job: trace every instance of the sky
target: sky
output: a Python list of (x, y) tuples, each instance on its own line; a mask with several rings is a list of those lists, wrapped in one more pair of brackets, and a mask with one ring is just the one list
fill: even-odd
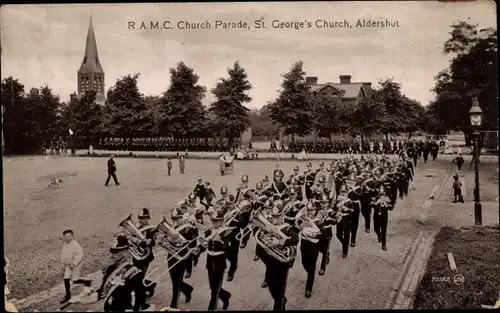
[[(169, 69), (182, 61), (200, 76), (199, 84), (206, 86), (207, 92), (204, 103), (209, 104), (214, 98), (210, 92), (219, 78), (227, 76), (227, 70), (236, 60), (245, 69), (252, 84), (250, 108), (260, 108), (277, 97), (283, 78), (295, 62), (301, 60), (308, 76), (317, 76), (319, 83), (339, 81), (339, 75), (352, 75), (352, 82), (372, 82), (374, 87), (380, 79), (391, 78), (402, 84), (402, 92), (425, 105), (435, 97), (431, 90), (435, 75), (448, 66), (450, 58), (442, 53), (443, 44), (449, 37), (450, 25), (461, 19), (483, 27), (496, 27), (496, 7), (492, 1), (482, 0), (473, 2), (447, 3), (428, 1), (402, 2), (330, 2), (250, 3), (210, 3), (58, 5), (3, 5), (0, 10), (2, 79), (12, 75), (25, 85), (25, 89), (47, 85), (66, 102), (71, 93), (77, 90), (77, 71), (82, 63), (90, 16), (92, 16), (100, 60), (105, 73), (106, 89), (114, 85), (118, 78), (139, 72), (139, 90), (146, 95), (159, 95), (168, 89), (170, 81)], [(307, 21), (313, 23), (311, 28), (293, 29), (273, 28), (273, 20), (285, 21)], [(198, 22), (209, 21), (212, 29), (183, 30), (176, 27), (179, 21)], [(216, 20), (231, 22), (246, 21), (251, 29), (215, 29)], [(358, 19), (364, 20), (397, 22), (398, 27), (356, 27)], [(352, 28), (319, 28), (314, 25), (317, 20), (336, 21), (347, 21)], [(142, 21), (149, 26), (151, 21), (164, 25), (164, 21), (170, 21), (171, 29), (138, 29)], [(255, 29), (254, 20), (263, 20), (267, 28)], [(129, 29), (129, 22), (135, 23), (136, 29)]]

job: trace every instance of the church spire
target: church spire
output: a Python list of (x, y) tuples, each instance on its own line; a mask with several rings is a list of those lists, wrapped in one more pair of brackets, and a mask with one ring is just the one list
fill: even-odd
[(85, 52), (83, 61), (79, 71), (81, 73), (104, 73), (98, 57), (98, 53), (96, 40), (92, 20), (92, 16), (90, 16), (89, 26), (86, 41)]
[(96, 102), (102, 104), (105, 102), (105, 75), (99, 60), (96, 40), (92, 20), (92, 16), (90, 16), (89, 26), (86, 41), (85, 51), (83, 60), (77, 74), (78, 86), (78, 96), (82, 95), (86, 92), (92, 90), (96, 92)]

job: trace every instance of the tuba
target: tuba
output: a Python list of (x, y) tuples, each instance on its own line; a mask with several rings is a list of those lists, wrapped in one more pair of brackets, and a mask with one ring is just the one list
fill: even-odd
[(152, 252), (150, 247), (146, 246), (142, 246), (142, 243), (144, 243), (148, 240), (146, 238), (138, 228), (132, 220), (132, 214), (131, 214), (118, 225), (124, 229), (124, 235), (126, 236), (129, 243), (128, 248), (133, 257), (137, 260), (141, 261), (146, 259), (150, 256)]
[[(190, 242), (180, 233), (183, 229), (195, 227), (188, 221), (176, 229), (163, 217), (162, 221), (158, 224), (157, 229), (158, 231), (155, 235), (155, 241), (170, 254), (167, 259), (167, 263), (170, 264), (169, 261), (173, 259), (178, 260), (173, 264), (168, 266), (168, 268), (158, 274), (158, 271), (164, 267), (161, 265), (149, 271), (148, 275), (144, 277), (143, 281), (144, 287), (150, 287), (153, 283), (169, 273), (169, 270), (190, 256), (193, 250), (189, 248), (189, 244), (198, 239), (196, 238)], [(185, 251), (182, 256), (181, 251)]]
[[(317, 225), (316, 226), (315, 220), (313, 220), (307, 216), (306, 208), (303, 208), (297, 215), (295, 220), (295, 224), (296, 228), (300, 230), (301, 234), (308, 240), (316, 243), (320, 240), (317, 238), (321, 235), (321, 231)], [(302, 231), (306, 229), (309, 229), (311, 235), (305, 236)]]
[[(163, 217), (162, 221), (157, 225), (158, 232), (155, 236), (155, 241), (163, 248), (172, 255), (177, 255), (180, 249), (182, 249), (188, 242), (180, 232), (180, 230), (176, 229)], [(191, 227), (191, 225), (187, 224), (182, 225), (181, 228)]]
[(286, 227), (290, 227), (286, 222), (282, 225), (273, 225), (265, 218), (261, 212), (257, 212), (253, 217), (251, 221), (252, 224), (259, 228), (255, 234), (255, 238), (258, 245), (260, 246), (271, 256), (283, 263), (288, 263), (292, 261), (296, 257), (297, 251), (295, 246), (280, 247), (278, 246), (271, 246), (273, 238), (280, 239), (289, 239), (281, 230)]
[(113, 295), (115, 290), (121, 286), (124, 286), (128, 278), (132, 277), (141, 271), (133, 265), (132, 262), (127, 261), (119, 265), (109, 276), (103, 284), (102, 295), (104, 299), (105, 306), (110, 302), (112, 302)]

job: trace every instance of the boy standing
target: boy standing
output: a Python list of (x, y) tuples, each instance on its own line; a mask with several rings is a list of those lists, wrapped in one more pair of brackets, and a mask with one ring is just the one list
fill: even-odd
[(61, 303), (67, 302), (71, 297), (71, 281), (79, 284), (80, 273), (84, 254), (82, 248), (77, 241), (73, 239), (73, 231), (68, 229), (63, 232), (64, 240), (65, 242), (62, 249), (61, 260), (64, 266), (64, 282), (66, 294)]
[(454, 198), (453, 203), (459, 202), (464, 203), (464, 202), (462, 194), (462, 184), (457, 174), (456, 173), (453, 177), (454, 179), (453, 186), (454, 194)]

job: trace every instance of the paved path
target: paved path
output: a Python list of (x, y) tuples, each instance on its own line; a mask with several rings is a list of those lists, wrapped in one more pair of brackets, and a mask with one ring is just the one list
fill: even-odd
[[(331, 261), (324, 276), (317, 276), (312, 298), (308, 299), (304, 298), (305, 273), (302, 267), (299, 255), (290, 273), (287, 290), (288, 309), (319, 309), (323, 308), (342, 309), (383, 309), (393, 302), (394, 289), (400, 282), (402, 274), (407, 268), (410, 258), (416, 247), (415, 240), (419, 239), (419, 231), (422, 227), (416, 221), (420, 215), (423, 200), (427, 198), (436, 184), (440, 184), (447, 172), (419, 164), (413, 185), (419, 187), (410, 191), (408, 199), (399, 200), (395, 209), (390, 216), (388, 234), (388, 251), (382, 251), (373, 231), (368, 234), (363, 231), (363, 218), (361, 217), (356, 248), (350, 248), (348, 259), (341, 259), (340, 243), (334, 237), (331, 248)], [(272, 308), (272, 300), (267, 289), (259, 288), (265, 271), (262, 262), (252, 262), (254, 243), (252, 239), (246, 249), (240, 250), (239, 267), (233, 282), (225, 282), (223, 287), (232, 293), (230, 310), (266, 310)], [(184, 305), (182, 296), (179, 302), (179, 309), (198, 310), (206, 310), (210, 293), (205, 265), (205, 256), (203, 255), (191, 278), (186, 281), (195, 287), (192, 302)], [(61, 285), (50, 292), (45, 292), (17, 302), (18, 309), (28, 311), (37, 310), (42, 311), (57, 310), (63, 289)], [(169, 305), (171, 284), (168, 276), (159, 282), (156, 293), (151, 302), (159, 308)], [(69, 309), (75, 311), (98, 310), (102, 309), (102, 302), (90, 305), (75, 305)], [(164, 258), (158, 253), (152, 268)]]

